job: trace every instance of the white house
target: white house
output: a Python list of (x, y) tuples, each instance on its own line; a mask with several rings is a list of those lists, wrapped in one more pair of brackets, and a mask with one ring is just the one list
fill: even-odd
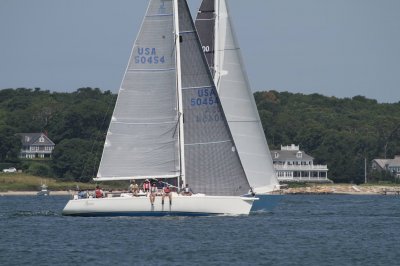
[(20, 153), (20, 158), (25, 158), (29, 159), (38, 158), (51, 158), (52, 153), (55, 145), (44, 133), (17, 133), (21, 137), (22, 147)]
[(314, 165), (313, 160), (315, 159), (308, 155), (303, 151), (299, 150), (299, 146), (293, 144), (289, 146), (281, 146), (281, 150), (271, 150), (272, 159), (278, 181), (283, 182), (333, 182), (327, 178), (327, 174), (328, 170), (327, 165)]

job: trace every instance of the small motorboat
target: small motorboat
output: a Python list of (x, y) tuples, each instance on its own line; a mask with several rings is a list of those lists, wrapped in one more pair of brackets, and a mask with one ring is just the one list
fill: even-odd
[(40, 188), (42, 189), (37, 193), (37, 196), (48, 196), (50, 195), (50, 191), (49, 191), (47, 186), (46, 184), (42, 184)]

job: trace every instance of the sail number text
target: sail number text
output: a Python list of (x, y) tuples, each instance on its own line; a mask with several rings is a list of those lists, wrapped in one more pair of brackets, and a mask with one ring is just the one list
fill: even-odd
[(148, 48), (138, 47), (137, 50), (137, 56), (135, 56), (135, 63), (138, 64), (164, 64), (165, 62), (165, 58), (166, 57), (157, 55), (157, 53), (156, 48), (152, 48), (146, 47)]
[(190, 105), (194, 107), (197, 106), (212, 105), (219, 104), (219, 98), (216, 93), (215, 88), (206, 88), (202, 89), (198, 89), (197, 92), (197, 97), (191, 98), (191, 100)]
[(206, 111), (201, 115), (196, 115), (196, 122), (199, 123), (217, 122), (221, 120), (221, 116), (219, 112), (216, 110), (212, 110), (214, 111)]
[(210, 50), (210, 46), (202, 46), (203, 52), (209, 52)]

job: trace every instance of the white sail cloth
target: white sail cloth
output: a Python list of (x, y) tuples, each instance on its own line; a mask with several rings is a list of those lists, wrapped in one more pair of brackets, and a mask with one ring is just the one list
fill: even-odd
[[(214, 73), (214, 79), (228, 123), (231, 132), (242, 164), (247, 178), (254, 192), (259, 193), (264, 193), (272, 191), (277, 188), (279, 184), (276, 178), (271, 156), (259, 116), (252, 91), (251, 90), (238, 44), (234, 31), (227, 5), (225, 0), (204, 0), (200, 8), (196, 23), (205, 52), (214, 54), (212, 61), (208, 60), (210, 67)], [(210, 36), (209, 26), (214, 26), (214, 34)], [(209, 15), (213, 11), (214, 16)], [(208, 54), (207, 59), (211, 58)], [(215, 47), (207, 47), (213, 45)]]

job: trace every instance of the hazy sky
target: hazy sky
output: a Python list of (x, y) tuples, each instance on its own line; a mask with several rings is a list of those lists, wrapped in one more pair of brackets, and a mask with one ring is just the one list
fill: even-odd
[[(400, 0), (230, 0), (229, 5), (249, 77), (253, 90), (271, 90), (307, 93), (316, 93), (343, 98), (361, 95), (383, 102), (400, 102)], [(88, 86), (117, 92), (130, 54), (131, 48), (146, 10), (148, 0), (0, 0), (0, 88), (35, 87), (58, 91), (71, 91)], [(190, 7), (194, 13), (200, 5), (200, 0), (188, 0)]]

